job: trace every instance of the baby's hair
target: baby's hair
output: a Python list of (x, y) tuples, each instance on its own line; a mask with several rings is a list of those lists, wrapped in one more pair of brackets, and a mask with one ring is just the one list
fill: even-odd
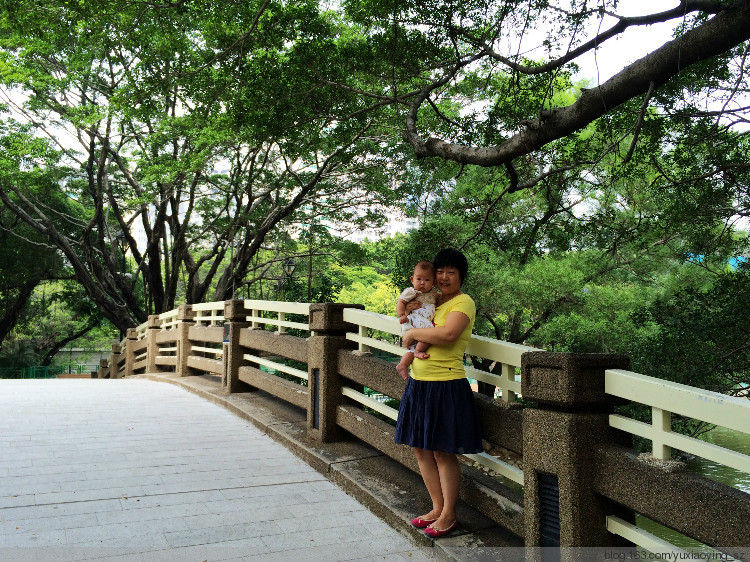
[(434, 278), (435, 274), (435, 269), (432, 262), (428, 260), (420, 260), (415, 266), (414, 270), (426, 271), (430, 273)]

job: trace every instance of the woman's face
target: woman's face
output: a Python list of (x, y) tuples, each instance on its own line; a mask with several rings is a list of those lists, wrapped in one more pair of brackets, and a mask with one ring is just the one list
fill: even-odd
[(450, 296), (459, 292), (461, 288), (460, 274), (458, 268), (447, 266), (436, 270), (436, 283), (443, 296)]

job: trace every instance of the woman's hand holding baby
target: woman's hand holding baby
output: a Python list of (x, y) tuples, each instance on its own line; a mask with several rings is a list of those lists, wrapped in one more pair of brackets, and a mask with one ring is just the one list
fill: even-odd
[(413, 329), (405, 332), (402, 336), (402, 347), (408, 348), (409, 346), (417, 341), (415, 337), (412, 335)]

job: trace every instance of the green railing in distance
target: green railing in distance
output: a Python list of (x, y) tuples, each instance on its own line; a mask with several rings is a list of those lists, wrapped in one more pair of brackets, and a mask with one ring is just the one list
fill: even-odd
[(0, 379), (43, 379), (56, 378), (60, 375), (69, 374), (88, 374), (97, 370), (98, 365), (94, 364), (60, 364), (62, 365), (40, 366), (35, 366), (20, 368), (0, 368)]

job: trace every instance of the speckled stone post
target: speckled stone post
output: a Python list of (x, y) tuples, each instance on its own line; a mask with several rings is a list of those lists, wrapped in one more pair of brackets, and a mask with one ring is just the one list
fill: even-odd
[(158, 346), (156, 340), (156, 335), (160, 328), (160, 320), (158, 315), (148, 315), (146, 336), (147, 346), (147, 360), (146, 373), (158, 373), (160, 370), (156, 363), (156, 357), (158, 354)]
[(125, 368), (123, 372), (123, 377), (133, 375), (133, 367), (135, 360), (134, 346), (137, 340), (137, 331), (135, 328), (131, 328), (126, 331), (126, 336), (127, 340), (125, 352)]
[(117, 359), (120, 353), (119, 344), (113, 343), (112, 346), (112, 350), (109, 356), (109, 370), (107, 376), (108, 379), (113, 379), (117, 378), (118, 373), (117, 366)]
[(109, 363), (107, 359), (100, 359), (99, 370), (98, 368), (97, 377), (100, 379), (109, 378)]
[(178, 323), (175, 329), (177, 330), (176, 339), (176, 348), (177, 346), (175, 371), (179, 377), (183, 377), (191, 375), (190, 370), (187, 365), (188, 358), (191, 352), (191, 346), (189, 338), (189, 329), (194, 323), (194, 313), (191, 305), (182, 305), (178, 307)]
[[(632, 517), (619, 506), (594, 491), (596, 468), (595, 450), (598, 445), (613, 439), (608, 423), (608, 415), (615, 401), (604, 393), (604, 370), (609, 369), (629, 369), (630, 363), (628, 356), (618, 355), (532, 352), (522, 355), (522, 395), (525, 400), (536, 402), (538, 406), (525, 409), (523, 415), (524, 519), (526, 546), (555, 546), (555, 510), (559, 517), (559, 547), (594, 547), (622, 545), (622, 539), (606, 531), (606, 515), (617, 515), (628, 519)], [(559, 503), (559, 510), (555, 509), (555, 495)], [(555, 479), (558, 486), (558, 494), (554, 489)]]
[(112, 353), (110, 357), (110, 366), (111, 364), (110, 378), (114, 379), (121, 378), (122, 376), (119, 369), (119, 362), (122, 360), (123, 354), (120, 343), (113, 343), (112, 346)]
[(338, 352), (346, 346), (346, 331), (355, 331), (356, 327), (343, 321), (343, 311), (346, 307), (363, 309), (363, 305), (353, 305), (326, 303), (316, 303), (310, 305), (309, 326), (314, 335), (308, 339), (308, 391), (309, 401), (307, 411), (307, 424), (308, 434), (313, 438), (327, 443), (344, 439), (347, 433), (336, 424), (337, 409), (344, 399), (341, 393), (341, 378), (338, 371)]
[(225, 301), (224, 315), (225, 321), (229, 323), (229, 328), (228, 341), (225, 340), (223, 344), (223, 362), (222, 389), (227, 393), (237, 392), (240, 386), (239, 375), (239, 370), (240, 366), (247, 363), (243, 357), (243, 351), (240, 345), (240, 336), (241, 330), (250, 326), (246, 319), (248, 312), (244, 307), (244, 301), (240, 300), (232, 300), (230, 301)]

